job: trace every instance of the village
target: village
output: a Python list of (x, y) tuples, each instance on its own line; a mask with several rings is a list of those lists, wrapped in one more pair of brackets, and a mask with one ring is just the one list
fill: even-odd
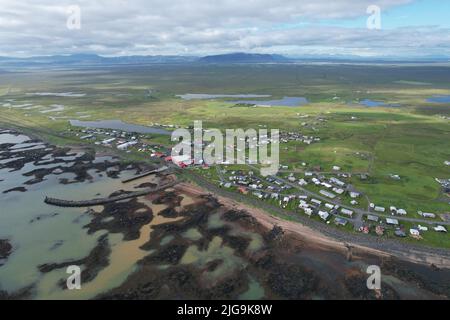
[[(427, 220), (436, 218), (436, 214), (432, 213), (418, 212), (425, 219), (421, 220), (407, 217), (408, 213), (405, 209), (392, 206), (388, 208), (369, 203), (367, 210), (355, 208), (342, 204), (345, 198), (349, 198), (352, 205), (356, 205), (363, 196), (360, 192), (356, 191), (340, 177), (334, 176), (327, 178), (319, 173), (311, 172), (305, 172), (304, 176), (300, 178), (295, 177), (291, 172), (286, 179), (278, 176), (262, 178), (256, 175), (254, 170), (231, 170), (223, 169), (219, 171), (220, 187), (228, 189), (233, 189), (239, 192), (280, 207), (287, 210), (293, 214), (302, 214), (328, 224), (332, 222), (336, 225), (367, 234), (372, 233), (381, 236), (389, 229), (396, 237), (405, 237), (409, 234), (412, 238), (421, 239), (421, 233), (431, 231), (447, 233), (447, 228), (435, 221)], [(320, 188), (317, 194), (303, 187), (310, 184)], [(402, 221), (417, 222), (407, 230), (402, 226)], [(347, 176), (345, 173), (339, 176)], [(432, 224), (432, 227), (424, 226)]]
[[(434, 213), (417, 211), (420, 218), (409, 217), (406, 209), (398, 207), (393, 204), (387, 207), (368, 202), (363, 193), (357, 190), (347, 181), (353, 175), (343, 172), (338, 165), (333, 165), (327, 173), (316, 166), (311, 166), (303, 161), (302, 166), (313, 169), (300, 172), (290, 172), (288, 165), (280, 165), (280, 169), (277, 175), (265, 177), (256, 174), (259, 170), (255, 165), (250, 163), (238, 166), (224, 162), (223, 164), (212, 167), (205, 164), (194, 165), (190, 155), (171, 156), (169, 147), (159, 144), (149, 143), (153, 135), (127, 132), (119, 130), (88, 128), (69, 129), (68, 133), (77, 137), (81, 140), (106, 147), (115, 148), (124, 152), (139, 152), (178, 168), (192, 170), (204, 176), (222, 188), (255, 198), (270, 205), (279, 207), (292, 214), (300, 214), (310, 218), (351, 231), (382, 236), (388, 233), (401, 238), (409, 236), (420, 241), (424, 232), (448, 233), (447, 227), (449, 221), (440, 221), (436, 219), (438, 215)], [(296, 132), (281, 132), (280, 137), (280, 144), (287, 143), (291, 141), (297, 141), (309, 144), (321, 141), (319, 137), (309, 136)], [(449, 192), (450, 181), (435, 178), (441, 185), (445, 192)], [(401, 177), (391, 173), (391, 179), (397, 180)], [(367, 179), (367, 174), (359, 174), (360, 179)]]

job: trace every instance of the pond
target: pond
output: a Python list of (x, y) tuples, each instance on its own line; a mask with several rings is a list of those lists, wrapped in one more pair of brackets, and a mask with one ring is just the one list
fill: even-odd
[(392, 104), (381, 101), (377, 101), (369, 99), (364, 99), (359, 102), (359, 104), (364, 106), (367, 107), (400, 107), (400, 105), (398, 104)]
[(307, 99), (303, 97), (283, 97), (282, 99), (270, 100), (245, 100), (229, 101), (229, 102), (237, 104), (249, 104), (264, 107), (278, 106), (295, 107), (304, 105), (308, 103)]
[(450, 103), (450, 95), (436, 95), (431, 97), (426, 100), (427, 102), (436, 103)]
[(270, 95), (246, 94), (195, 94), (187, 93), (189, 94), (177, 95), (175, 96), (178, 97), (184, 100), (209, 100), (213, 99), (230, 98), (243, 98), (241, 99), (250, 98), (267, 98), (272, 96)]

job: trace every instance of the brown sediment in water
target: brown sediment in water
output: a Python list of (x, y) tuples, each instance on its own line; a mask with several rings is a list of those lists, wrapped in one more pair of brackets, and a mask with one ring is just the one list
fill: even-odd
[[(224, 198), (205, 195), (205, 191), (185, 184), (172, 189), (147, 196), (111, 204), (90, 212), (93, 220), (85, 226), (90, 233), (105, 229), (113, 243), (99, 243), (86, 258), (70, 262), (84, 264), (87, 273), (83, 276), (89, 280), (80, 296), (113, 299), (234, 299), (242, 296), (273, 299), (384, 299), (409, 297), (388, 282), (382, 284), (382, 291), (378, 294), (367, 289), (365, 267), (369, 264), (382, 265), (383, 274), (407, 286), (411, 290), (420, 290), (416, 297), (423, 298), (450, 297), (446, 284), (450, 276), (447, 269), (431, 268), (398, 261), (381, 252), (356, 246), (352, 251), (352, 260), (348, 261), (346, 244), (300, 224), (281, 220), (257, 209), (248, 207)], [(119, 170), (126, 167), (113, 163), (104, 162), (86, 166), (103, 171), (108, 169)], [(68, 262), (40, 266), (43, 273), (63, 268)], [(73, 292), (51, 292), (51, 297), (79, 297)], [(84, 162), (66, 170), (78, 170), (83, 178)], [(43, 284), (44, 292), (51, 279)], [(255, 282), (258, 290), (253, 291)]]
[[(229, 198), (214, 194), (214, 195), (223, 205), (247, 212), (261, 224), (268, 228), (271, 228), (276, 225), (281, 227), (286, 232), (297, 235), (302, 239), (307, 242), (310, 247), (314, 246), (326, 250), (335, 250), (349, 254), (348, 246), (352, 246), (351, 253), (352, 258), (357, 257), (360, 253), (364, 255), (368, 253), (381, 257), (395, 257), (415, 263), (419, 263), (429, 265), (434, 265), (446, 268), (450, 268), (450, 255), (446, 249), (440, 249), (413, 247), (407, 243), (401, 244), (387, 240), (378, 246), (375, 237), (373, 242), (364, 238), (361, 242), (361, 237), (348, 240), (344, 240), (327, 235), (320, 231), (300, 223), (286, 220), (272, 215), (260, 209), (246, 205)], [(181, 192), (187, 191), (193, 194), (203, 194), (207, 193), (211, 194), (211, 190), (204, 190), (200, 187), (189, 183), (180, 183), (176, 188)], [(343, 230), (339, 232), (348, 235)]]
[[(97, 244), (91, 251), (87, 257), (77, 260), (68, 261), (60, 263), (51, 263), (45, 264), (38, 266), (39, 271), (43, 273), (47, 273), (52, 271), (56, 269), (60, 269), (65, 268), (71, 265), (85, 266), (84, 267), (81, 273), (81, 277), (84, 283), (88, 282), (95, 278), (100, 271), (109, 264), (108, 256), (110, 255), (111, 251), (108, 241), (107, 235), (102, 235), (98, 240)], [(64, 282), (59, 284), (62, 289), (66, 289)]]
[[(152, 237), (142, 248), (153, 252), (139, 261), (139, 268), (121, 286), (97, 297), (105, 299), (226, 299), (237, 298), (250, 288), (250, 274), (263, 288), (265, 298), (293, 299), (314, 298), (318, 296), (324, 298), (352, 297), (352, 292), (333, 290), (334, 284), (323, 281), (323, 275), (307, 265), (300, 264), (290, 256), (304, 250), (305, 243), (288, 234), (278, 227), (269, 229), (259, 223), (247, 213), (224, 207), (211, 196), (197, 196), (197, 205), (176, 210), (184, 219), (174, 222), (161, 224), (154, 227)], [(253, 233), (262, 234), (262, 244), (258, 250), (251, 252), (247, 250), (250, 237), (242, 234), (249, 235)], [(188, 239), (182, 235), (194, 227), (202, 237), (196, 240)], [(162, 245), (162, 239), (171, 236), (170, 241)], [(341, 287), (345, 288), (344, 277), (340, 276)], [(214, 223), (209, 222), (212, 216), (217, 216), (219, 220), (213, 219)], [(235, 234), (238, 229), (246, 232)], [(345, 261), (345, 254), (340, 258)]]
[[(153, 212), (151, 208), (141, 202), (136, 198), (123, 202), (108, 203), (104, 205), (103, 211), (98, 213), (93, 214), (93, 217), (90, 223), (84, 227), (88, 229), (88, 233), (94, 233), (100, 230), (106, 230), (111, 233), (122, 233), (125, 241), (132, 240), (139, 238), (140, 230), (143, 226), (151, 222), (153, 218)], [(106, 218), (112, 218), (110, 219), (104, 219)]]

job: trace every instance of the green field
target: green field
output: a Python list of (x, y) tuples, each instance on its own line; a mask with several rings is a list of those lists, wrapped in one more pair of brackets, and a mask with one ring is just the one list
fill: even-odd
[[(331, 171), (332, 166), (337, 165), (345, 172), (352, 173), (351, 182), (356, 189), (363, 192), (371, 202), (387, 207), (392, 205), (406, 209), (411, 217), (418, 217), (417, 210), (439, 213), (450, 212), (449, 198), (434, 178), (450, 178), (450, 167), (443, 164), (450, 159), (450, 104), (429, 103), (425, 100), (433, 95), (450, 95), (450, 66), (289, 65), (202, 66), (168, 65), (153, 66), (47, 70), (20, 70), (0, 73), (0, 124), (29, 130), (59, 145), (82, 143), (78, 139), (67, 134), (69, 119), (90, 120), (119, 119), (133, 124), (150, 125), (154, 123), (188, 126), (195, 120), (202, 120), (204, 128), (258, 128), (262, 125), (287, 131), (299, 131), (303, 134), (320, 137), (320, 142), (307, 145), (300, 142), (281, 144), (281, 163), (295, 170), (305, 170), (320, 166), (323, 171)], [(187, 93), (226, 94), (270, 94), (274, 99), (290, 96), (306, 97), (309, 102), (306, 106), (261, 108), (237, 107), (225, 100), (183, 100), (174, 96)], [(70, 92), (86, 94), (79, 97), (38, 96), (28, 94), (35, 92)], [(397, 105), (394, 107), (365, 107), (357, 103), (365, 98)], [(169, 145), (169, 137), (155, 137), (152, 142)], [(48, 111), (53, 104), (64, 105), (63, 111)], [(360, 180), (356, 173), (368, 173), (370, 179)], [(145, 160), (145, 156), (131, 153), (127, 157)], [(391, 173), (399, 175), (401, 180), (390, 179)], [(306, 169), (301, 166), (302, 161), (307, 163)]]

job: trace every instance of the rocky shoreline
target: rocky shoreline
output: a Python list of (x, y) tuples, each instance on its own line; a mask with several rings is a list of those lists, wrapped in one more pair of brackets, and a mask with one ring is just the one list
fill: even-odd
[[(172, 189), (162, 190), (153, 194), (106, 204), (97, 208), (89, 208), (83, 216), (89, 217), (89, 221), (82, 224), (88, 235), (104, 232), (98, 239), (96, 244), (84, 258), (41, 264), (36, 267), (42, 275), (48, 274), (74, 264), (83, 266), (82, 277), (84, 287), (94, 283), (101, 272), (121, 262), (115, 255), (118, 244), (137, 243), (139, 254), (132, 272), (116, 287), (93, 296), (97, 299), (352, 299), (394, 299), (403, 298), (448, 299), (450, 295), (450, 270), (401, 260), (356, 246), (350, 255), (340, 239), (340, 248), (319, 245), (304, 234), (295, 234), (281, 218), (277, 223), (269, 223), (254, 214), (207, 192), (177, 186)], [(32, 183), (38, 183), (51, 174), (73, 173), (76, 178), (69, 180), (59, 180), (60, 186), (90, 180), (89, 170), (93, 169), (112, 178), (118, 178), (122, 170), (134, 170), (138, 173), (149, 169), (147, 165), (139, 163), (123, 163), (109, 159), (98, 161), (94, 152), (90, 151), (74, 159), (73, 151), (45, 145), (42, 149), (11, 151), (12, 145), (2, 144), (0, 159), (15, 159), (1, 164), (0, 168), (19, 170), (29, 163), (44, 163), (50, 167), (31, 170), (26, 173)], [(365, 267), (370, 264), (380, 265), (387, 279), (379, 292), (367, 289)], [(0, 292), (0, 299), (32, 299), (36, 290), (32, 285), (12, 293)], [(0, 240), (0, 259), (9, 255), (13, 249), (8, 240)], [(29, 224), (59, 215), (48, 212), (29, 220)], [(115, 246), (110, 243), (111, 235), (121, 234), (123, 239)], [(170, 180), (174, 176), (158, 175), (159, 183)], [(134, 188), (151, 187), (155, 185), (147, 180)], [(61, 278), (57, 286), (65, 293), (65, 281)], [(123, 194), (124, 190), (118, 190), (108, 196)], [(133, 258), (125, 250), (123, 259)], [(407, 289), (399, 290), (399, 283)]]
[(271, 216), (281, 223), (298, 223), (307, 226), (332, 239), (344, 246), (346, 244), (363, 249), (371, 249), (378, 252), (381, 256), (383, 254), (392, 255), (412, 262), (443, 267), (450, 268), (450, 250), (442, 248), (431, 247), (422, 245), (417, 245), (394, 239), (386, 239), (370, 235), (366, 235), (347, 232), (304, 217), (300, 215), (287, 215), (285, 211), (280, 208), (256, 200), (250, 199), (239, 194), (219, 188), (203, 178), (199, 175), (195, 175), (195, 183), (208, 192), (230, 199), (235, 200), (240, 203), (247, 204), (257, 208), (261, 208), (269, 213), (274, 212), (280, 217), (288, 219), (286, 220)]

